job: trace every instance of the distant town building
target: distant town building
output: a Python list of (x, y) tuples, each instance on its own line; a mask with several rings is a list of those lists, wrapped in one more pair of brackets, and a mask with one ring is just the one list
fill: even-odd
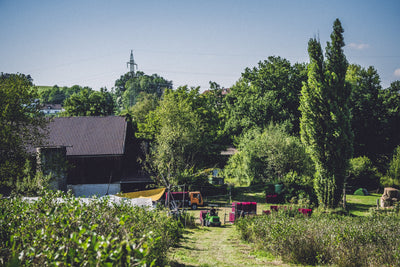
[(47, 115), (56, 115), (56, 114), (61, 112), (64, 111), (64, 110), (61, 105), (62, 104), (44, 104), (42, 108), (41, 107), (41, 112), (42, 112)]
[(222, 88), (222, 95), (226, 95), (230, 93), (230, 88)]
[[(218, 90), (222, 91), (221, 92), (221, 95), (224, 96), (230, 93), (231, 89), (230, 91), (230, 88), (222, 88)], [(210, 92), (210, 90), (206, 90), (201, 94), (206, 94)]]

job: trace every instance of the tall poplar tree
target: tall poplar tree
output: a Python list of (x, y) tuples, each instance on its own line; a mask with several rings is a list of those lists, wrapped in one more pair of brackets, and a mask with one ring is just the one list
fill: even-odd
[(348, 64), (343, 51), (344, 44), (343, 31), (340, 21), (336, 19), (333, 26), (333, 31), (331, 35), (331, 42), (327, 42), (326, 53), (326, 61), (324, 59), (320, 42), (315, 38), (310, 39), (308, 46), (310, 61), (308, 68), (308, 79), (302, 88), (300, 100), (300, 110), (302, 114), (300, 121), (300, 128), (301, 138), (308, 148), (317, 170), (314, 182), (314, 187), (318, 197), (320, 205), (327, 208), (337, 207), (341, 199), (346, 172), (352, 153), (352, 141), (353, 135), (351, 129), (349, 103), (351, 88), (345, 81), (346, 72)]

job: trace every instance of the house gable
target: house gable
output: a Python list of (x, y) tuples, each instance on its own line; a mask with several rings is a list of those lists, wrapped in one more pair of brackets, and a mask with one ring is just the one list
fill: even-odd
[(105, 117), (59, 117), (51, 120), (48, 127), (49, 130), (48, 145), (67, 146), (67, 156), (122, 156), (125, 152), (125, 145), (127, 129), (127, 123), (124, 117), (114, 116), (109, 116)]

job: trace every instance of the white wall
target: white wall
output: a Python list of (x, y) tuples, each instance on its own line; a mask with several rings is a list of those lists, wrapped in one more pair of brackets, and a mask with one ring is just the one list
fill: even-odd
[(78, 185), (67, 185), (68, 190), (72, 190), (72, 193), (77, 197), (83, 197), (81, 196), (90, 197), (95, 195), (99, 196), (103, 196), (106, 195), (108, 188), (108, 195), (114, 195), (122, 191), (121, 190), (120, 184), (80, 184)]

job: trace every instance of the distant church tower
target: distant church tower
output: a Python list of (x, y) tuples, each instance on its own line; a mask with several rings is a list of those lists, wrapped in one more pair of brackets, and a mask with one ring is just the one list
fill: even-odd
[(129, 65), (130, 72), (132, 76), (135, 76), (135, 65), (136, 67), (136, 71), (137, 69), (137, 65), (134, 60), (133, 54), (133, 50), (131, 50), (130, 59), (129, 63), (128, 61), (127, 64), (127, 68)]

